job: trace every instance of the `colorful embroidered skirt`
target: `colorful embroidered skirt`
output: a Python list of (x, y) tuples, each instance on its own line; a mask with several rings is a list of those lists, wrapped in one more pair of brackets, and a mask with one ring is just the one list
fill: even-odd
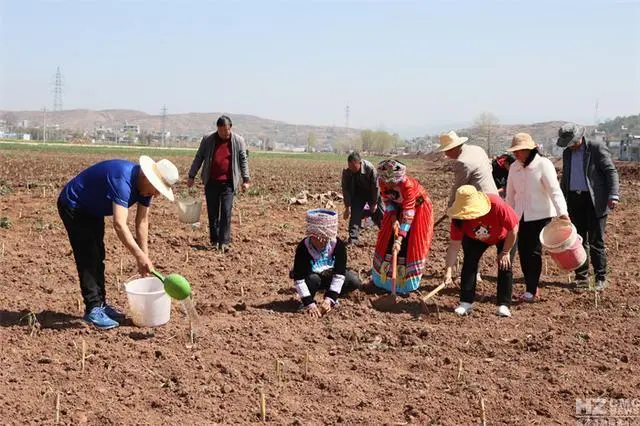
[[(427, 198), (420, 205), (416, 205), (416, 213), (407, 236), (403, 240), (402, 246), (397, 261), (397, 269), (396, 290), (397, 294), (405, 294), (418, 289), (434, 235), (434, 225), (431, 201)], [(373, 262), (372, 275), (373, 284), (388, 291), (392, 289), (391, 272), (393, 237), (393, 226), (397, 216), (387, 211), (383, 218), (381, 229), (378, 234)], [(400, 223), (403, 219), (399, 217)]]

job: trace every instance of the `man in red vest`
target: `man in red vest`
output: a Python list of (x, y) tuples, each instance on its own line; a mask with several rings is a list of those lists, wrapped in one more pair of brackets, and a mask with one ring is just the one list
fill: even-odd
[(189, 187), (193, 186), (196, 174), (202, 166), (201, 178), (205, 188), (206, 199), (209, 223), (210, 239), (211, 244), (214, 249), (219, 249), (224, 253), (228, 251), (231, 241), (231, 218), (234, 193), (241, 187), (243, 191), (249, 188), (250, 182), (247, 153), (244, 138), (231, 130), (232, 122), (228, 116), (224, 115), (217, 120), (217, 132), (203, 138), (189, 171), (187, 183)]

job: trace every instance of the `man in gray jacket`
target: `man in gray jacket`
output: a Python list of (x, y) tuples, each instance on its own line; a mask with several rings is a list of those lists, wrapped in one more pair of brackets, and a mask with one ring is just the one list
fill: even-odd
[[(454, 130), (440, 135), (440, 146), (439, 151), (445, 153), (446, 157), (452, 160), (452, 166), (454, 173), (454, 181), (450, 189), (447, 205), (449, 208), (453, 205), (458, 188), (464, 185), (472, 185), (479, 191), (488, 194), (499, 194), (493, 177), (491, 163), (484, 149), (479, 146), (466, 144), (469, 138), (458, 136)], [(452, 273), (453, 267), (461, 246), (461, 241), (450, 240), (445, 260), (445, 284), (453, 284)], [(477, 273), (477, 280), (481, 281), (481, 274)]]
[[(619, 179), (609, 151), (603, 143), (586, 140), (585, 129), (572, 123), (568, 123), (559, 128), (557, 145), (565, 149), (563, 153), (563, 170), (560, 184), (566, 199), (570, 218), (583, 240), (584, 247), (590, 255), (596, 280), (596, 290), (602, 290), (606, 284), (606, 269), (607, 265), (604, 238), (607, 216), (610, 210), (614, 209), (619, 200)], [(588, 261), (576, 271), (576, 288), (588, 288)]]
[(234, 194), (240, 186), (244, 192), (249, 187), (250, 181), (246, 147), (243, 137), (231, 131), (232, 125), (231, 119), (223, 114), (216, 122), (217, 132), (203, 138), (189, 171), (187, 184), (189, 188), (193, 186), (195, 177), (202, 165), (201, 179), (204, 185), (209, 223), (210, 241), (214, 249), (220, 249), (223, 253), (228, 251), (231, 240), (231, 218)]
[[(377, 179), (376, 169), (369, 161), (361, 159), (359, 152), (352, 152), (347, 159), (348, 167), (343, 170), (341, 184), (345, 208), (343, 216), (345, 220), (349, 220), (349, 244), (359, 245), (359, 234), (362, 220), (365, 216), (370, 215), (374, 223), (379, 227), (382, 216), (382, 210)], [(364, 209), (367, 203), (369, 208), (368, 214)]]

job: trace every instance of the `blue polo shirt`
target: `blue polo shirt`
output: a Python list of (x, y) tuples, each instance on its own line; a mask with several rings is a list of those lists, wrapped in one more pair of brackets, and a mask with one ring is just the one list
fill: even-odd
[(61, 192), (60, 199), (65, 206), (83, 211), (99, 217), (109, 216), (113, 215), (113, 209), (112, 202), (127, 208), (137, 203), (149, 207), (152, 197), (143, 197), (139, 192), (137, 186), (137, 179), (141, 170), (139, 165), (125, 160), (108, 160), (96, 164), (83, 171), (67, 183)]

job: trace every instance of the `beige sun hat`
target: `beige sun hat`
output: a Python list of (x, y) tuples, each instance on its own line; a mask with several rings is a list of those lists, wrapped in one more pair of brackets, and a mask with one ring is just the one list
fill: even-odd
[(179, 175), (177, 167), (170, 161), (166, 159), (162, 159), (156, 162), (148, 156), (144, 155), (139, 158), (139, 163), (143, 173), (149, 182), (164, 196), (171, 201), (175, 200), (173, 192), (171, 188), (179, 179)]
[(511, 147), (506, 150), (512, 152), (520, 150), (531, 150), (537, 148), (537, 145), (530, 135), (527, 133), (519, 133), (514, 136), (512, 140)]
[(439, 139), (440, 143), (440, 148), (437, 150), (440, 152), (447, 151), (463, 144), (468, 141), (468, 137), (459, 137), (453, 130), (448, 133), (444, 134), (446, 133), (441, 134)]
[(479, 218), (487, 214), (491, 209), (491, 202), (487, 194), (480, 192), (472, 185), (464, 185), (459, 187), (456, 193), (454, 204), (450, 208), (447, 213), (449, 217), (456, 219), (467, 220)]

